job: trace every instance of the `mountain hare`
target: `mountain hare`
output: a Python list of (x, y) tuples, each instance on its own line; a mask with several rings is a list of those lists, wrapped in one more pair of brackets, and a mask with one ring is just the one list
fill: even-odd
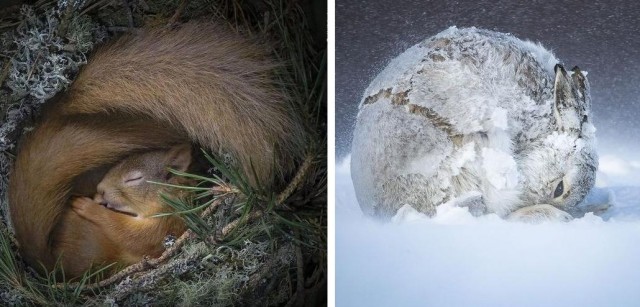
[(476, 28), (460, 29), (452, 27), (410, 48), (392, 61), (367, 88), (360, 104), (352, 146), (352, 178), (359, 203), (364, 213), (388, 219), (406, 204), (432, 217), (438, 205), (449, 202), (469, 208), (474, 215), (494, 213), (505, 218), (529, 221), (572, 219), (570, 213), (593, 186), (598, 162), (595, 146), (595, 129), (591, 122), (591, 106), (588, 82), (578, 66), (567, 72), (552, 53), (537, 44), (520, 40), (510, 35)]

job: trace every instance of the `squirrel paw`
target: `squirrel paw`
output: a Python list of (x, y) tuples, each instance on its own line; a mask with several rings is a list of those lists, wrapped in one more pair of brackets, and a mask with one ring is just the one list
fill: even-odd
[(84, 218), (93, 221), (102, 213), (100, 212), (105, 209), (99, 204), (95, 202), (90, 198), (86, 197), (74, 197), (71, 202), (71, 206), (72, 210), (80, 216)]

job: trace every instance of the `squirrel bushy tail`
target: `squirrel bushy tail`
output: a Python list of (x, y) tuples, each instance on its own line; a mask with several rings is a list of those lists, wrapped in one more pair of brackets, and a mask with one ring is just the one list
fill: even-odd
[(52, 269), (57, 256), (52, 252), (56, 226), (68, 209), (73, 182), (83, 173), (117, 161), (134, 152), (169, 146), (189, 139), (216, 153), (222, 152), (231, 154), (252, 183), (253, 170), (262, 185), (275, 184), (284, 174), (289, 173), (304, 154), (305, 132), (300, 117), (277, 81), (276, 64), (269, 60), (265, 48), (211, 23), (193, 22), (182, 25), (178, 30), (144, 30), (124, 36), (96, 51), (67, 92), (58, 96), (54, 108), (44, 116), (43, 122), (24, 138), (14, 166), (9, 188), (9, 198), (11, 218), (23, 257), (36, 268)]
[(21, 253), (24, 259), (36, 269), (41, 269), (40, 263), (48, 269), (52, 269), (58, 256), (52, 254), (52, 232), (65, 210), (70, 197), (71, 183), (77, 176), (98, 166), (113, 163), (136, 151), (165, 147), (183, 141), (185, 136), (147, 120), (137, 120), (129, 118), (119, 118), (114, 116), (109, 118), (91, 118), (77, 119), (70, 117), (59, 118), (43, 122), (29, 135), (21, 146), (20, 153), (16, 159), (9, 187), (10, 213), (17, 240), (20, 244)]
[(265, 46), (254, 43), (211, 23), (192, 22), (183, 25), (177, 30), (158, 29), (145, 31), (123, 37), (96, 52), (76, 80), (74, 86), (68, 93), (69, 97), (66, 109), (69, 113), (96, 113), (125, 112), (133, 114), (146, 114), (177, 129), (185, 131), (190, 138), (210, 150), (222, 150), (232, 155), (250, 180), (254, 179), (252, 165), (261, 183), (268, 184), (274, 179), (272, 175), (286, 173), (293, 168), (293, 163), (303, 156), (305, 132), (298, 113), (292, 107), (282, 87), (276, 85), (276, 64), (270, 60)]

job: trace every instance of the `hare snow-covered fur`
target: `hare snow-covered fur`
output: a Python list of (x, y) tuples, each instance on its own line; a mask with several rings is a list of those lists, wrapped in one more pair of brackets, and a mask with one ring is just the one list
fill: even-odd
[(437, 206), (448, 202), (467, 207), (475, 214), (495, 213), (501, 216), (530, 221), (540, 218), (565, 220), (594, 184), (598, 158), (595, 149), (595, 129), (591, 123), (591, 106), (588, 81), (578, 67), (566, 72), (552, 53), (537, 44), (520, 40), (508, 34), (473, 28), (461, 29), (452, 27), (410, 48), (392, 61), (374, 80), (366, 90), (361, 101), (353, 138), (351, 163), (353, 183), (360, 206), (369, 215), (390, 218), (405, 204), (429, 215), (435, 214)]

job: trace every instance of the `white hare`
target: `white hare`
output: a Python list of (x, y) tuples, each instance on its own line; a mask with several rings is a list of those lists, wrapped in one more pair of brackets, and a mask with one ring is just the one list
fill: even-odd
[(595, 129), (591, 123), (591, 108), (589, 86), (584, 73), (576, 67), (568, 72), (560, 65), (554, 55), (538, 44), (520, 40), (508, 34), (473, 28), (461, 29), (452, 27), (410, 48), (392, 61), (374, 80), (366, 90), (361, 101), (353, 138), (351, 163), (352, 177), (359, 204), (366, 214), (390, 219), (402, 206), (407, 205), (429, 215), (435, 214), (437, 205), (449, 202), (468, 207), (473, 214), (495, 213), (506, 218), (533, 221), (544, 219), (571, 219), (570, 213), (594, 185), (598, 159), (595, 149)]

